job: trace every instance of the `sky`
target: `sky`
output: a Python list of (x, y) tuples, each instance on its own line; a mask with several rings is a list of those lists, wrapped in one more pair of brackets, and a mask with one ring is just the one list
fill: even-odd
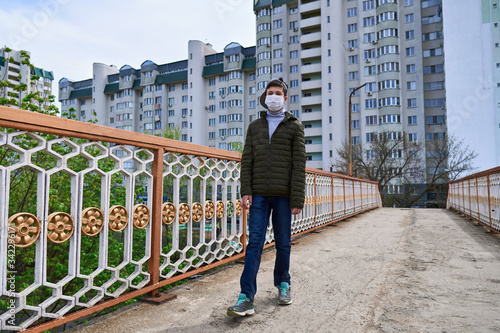
[(225, 46), (232, 42), (237, 42), (246, 47), (255, 45), (255, 17), (253, 11), (253, 0), (104, 0), (0, 0), (0, 46), (7, 46), (15, 50), (28, 50), (31, 54), (31, 62), (38, 67), (54, 72), (53, 93), (57, 91), (57, 83), (63, 77), (76, 81), (92, 78), (92, 63), (97, 62), (120, 67), (126, 64), (138, 69), (146, 59), (161, 64), (188, 59), (187, 50), (189, 40), (199, 40), (212, 44), (215, 51), (222, 52)]

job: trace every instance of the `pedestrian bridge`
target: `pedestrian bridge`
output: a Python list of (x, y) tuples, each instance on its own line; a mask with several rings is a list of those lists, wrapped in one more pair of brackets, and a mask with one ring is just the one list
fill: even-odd
[[(308, 168), (306, 179), (306, 204), (301, 214), (292, 218), (293, 239), (299, 239), (292, 254), (294, 304), (291, 313), (274, 306), (272, 287), (265, 284), (271, 261), (265, 261), (259, 281), (261, 300), (256, 302), (256, 316), (246, 322), (228, 321), (223, 315), (238, 293), (238, 278), (241, 268), (233, 263), (245, 255), (247, 215), (239, 199), (239, 154), (221, 150), (0, 106), (0, 235), (1, 252), (0, 283), (2, 287), (0, 318), (2, 331), (40, 332), (76, 321), (136, 298), (159, 304), (171, 296), (164, 291), (181, 280), (192, 279), (196, 281), (174, 289), (178, 299), (160, 305), (136, 304), (124, 311), (146, 311), (138, 316), (117, 314), (118, 321), (143, 323), (132, 330), (132, 323), (116, 331), (181, 331), (278, 329), (287, 321), (300, 331), (309, 323), (310, 331), (365, 331), (382, 329), (381, 318), (391, 325), (399, 321), (385, 312), (392, 305), (410, 331), (420, 324), (407, 318), (411, 309), (420, 310), (421, 303), (412, 300), (413, 293), (421, 289), (433, 297), (426, 284), (404, 290), (402, 286), (420, 272), (434, 271), (425, 267), (442, 267), (440, 263), (456, 252), (453, 247), (461, 242), (452, 235), (459, 234), (466, 238), (464, 245), (474, 262), (485, 256), (492, 274), (467, 275), (476, 287), (489, 292), (498, 291), (498, 238), (482, 230), (500, 232), (498, 201), (500, 170), (496, 169), (450, 184), (449, 207), (473, 219), (484, 227), (476, 228), (457, 214), (444, 210), (405, 210), (382, 208), (377, 183)], [(92, 320), (97, 326), (85, 328), (94, 332), (115, 331), (114, 319)], [(337, 330), (320, 321), (322, 317), (358, 325), (355, 329)], [(488, 301), (488, 307), (482, 303), (470, 310), (490, 315), (488, 308), (497, 301)], [(451, 288), (457, 285), (452, 278), (461, 272), (441, 276)], [(476, 249), (470, 237), (491, 243)], [(273, 235), (270, 227), (265, 247), (273, 247)], [(465, 281), (461, 291), (477, 296)], [(489, 324), (498, 326), (498, 314), (491, 314)], [(276, 317), (271, 326), (264, 328), (267, 316)], [(228, 264), (232, 264), (213, 275), (211, 269)], [(403, 266), (414, 267), (407, 273), (396, 274)], [(371, 301), (371, 311), (358, 304)], [(439, 249), (447, 240), (451, 248)], [(480, 236), (469, 236), (467, 227)], [(389, 284), (392, 276), (400, 284)], [(450, 269), (457, 269), (457, 264), (450, 264)], [(402, 302), (391, 305), (394, 298)]]

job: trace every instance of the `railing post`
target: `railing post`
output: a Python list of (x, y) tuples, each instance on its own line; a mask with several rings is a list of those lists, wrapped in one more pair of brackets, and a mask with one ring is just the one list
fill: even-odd
[(314, 176), (313, 182), (314, 192), (314, 227), (316, 227), (316, 223), (317, 207), (317, 192), (316, 179), (317, 175), (315, 173)]
[(247, 209), (243, 209), (242, 213), (243, 215), (243, 222), (242, 228), (243, 226), (242, 238), (243, 250), (243, 254), (246, 254), (247, 240)]
[(491, 209), (491, 205), (490, 188), (490, 178), (488, 173), (487, 177), (487, 181), (488, 197), (488, 201), (489, 215), (490, 229), (492, 226), (492, 222)]
[(463, 208), (462, 212), (465, 213), (465, 196), (464, 187), (464, 183), (462, 180), (461, 184), (462, 182), (462, 198)]
[(471, 193), (470, 182), (470, 178), (468, 181), (468, 185), (469, 191), (468, 189), (469, 203), (469, 216), (472, 217), (472, 212), (471, 207), (472, 209), (471, 202)]
[(476, 186), (476, 196), (477, 206), (478, 220), (481, 221), (480, 214), (480, 205), (478, 189), (479, 188), (478, 179), (479, 178), (475, 178)]
[(343, 199), (344, 205), (344, 216), (346, 216), (346, 201), (345, 186), (345, 178), (343, 178), (343, 193), (344, 201)]
[(362, 183), (360, 180), (360, 210), (362, 210), (363, 198)]
[(332, 221), (334, 221), (334, 205), (335, 201), (334, 192), (334, 179), (335, 178), (331, 177), (331, 196), (332, 212)]
[[(151, 245), (151, 256), (148, 262), (148, 269), (151, 279), (149, 284), (155, 284), (159, 282), (159, 277), (160, 273), (159, 268), (160, 264), (161, 244), (162, 210), (162, 194), (163, 190), (162, 186), (163, 180), (163, 160), (164, 150), (161, 146), (160, 148), (153, 150), (154, 158), (152, 165), (153, 187), (153, 201), (151, 218), (152, 216)], [(158, 289), (154, 289), (148, 293), (148, 297), (157, 297), (159, 293)]]

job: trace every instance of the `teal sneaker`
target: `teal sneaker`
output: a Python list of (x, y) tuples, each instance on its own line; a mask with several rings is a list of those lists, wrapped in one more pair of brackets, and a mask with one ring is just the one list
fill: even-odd
[(227, 311), (227, 315), (230, 316), (240, 317), (248, 315), (252, 315), (254, 314), (254, 310), (253, 301), (248, 298), (247, 298), (245, 294), (239, 294), (238, 300), (236, 304), (233, 306), (229, 307)]
[(281, 284), (277, 287), (279, 291), (278, 300), (278, 304), (281, 305), (288, 305), (292, 303), (292, 301), (290, 291), (290, 285), (286, 282), (281, 282)]

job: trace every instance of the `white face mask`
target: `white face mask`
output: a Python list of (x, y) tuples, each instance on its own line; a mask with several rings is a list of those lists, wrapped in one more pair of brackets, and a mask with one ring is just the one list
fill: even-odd
[(270, 111), (273, 112), (280, 111), (284, 106), (284, 100), (283, 96), (277, 95), (267, 95), (265, 101), (265, 103)]

